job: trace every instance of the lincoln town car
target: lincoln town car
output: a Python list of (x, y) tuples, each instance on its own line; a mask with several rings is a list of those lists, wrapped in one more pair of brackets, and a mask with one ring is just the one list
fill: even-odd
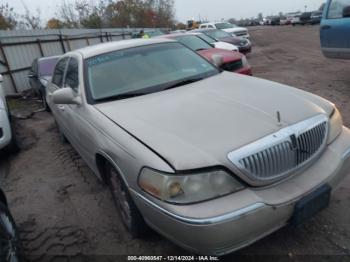
[(196, 254), (224, 255), (251, 244), (288, 224), (299, 225), (327, 207), (333, 192), (348, 173), (350, 168), (350, 132), (343, 124), (341, 115), (334, 104), (322, 98), (298, 89), (262, 79), (224, 71), (219, 68), (220, 59), (207, 60), (181, 43), (168, 39), (135, 39), (92, 46), (66, 53), (57, 63), (52, 79), (47, 88), (47, 100), (58, 126), (58, 132), (63, 141), (68, 140), (99, 178), (109, 186), (120, 218), (132, 236), (137, 237), (145, 233), (146, 225), (178, 245)]

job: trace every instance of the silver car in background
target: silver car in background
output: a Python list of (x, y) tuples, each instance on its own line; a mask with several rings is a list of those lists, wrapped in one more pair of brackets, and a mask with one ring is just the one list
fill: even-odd
[(264, 80), (220, 71), (214, 64), (219, 65), (221, 59), (215, 59), (212, 64), (178, 42), (162, 39), (132, 40), (101, 44), (67, 53), (57, 63), (52, 80), (48, 87), (47, 100), (58, 125), (62, 139), (68, 139), (98, 177), (109, 185), (122, 220), (133, 236), (138, 236), (143, 233), (146, 224), (175, 243), (192, 252), (213, 255), (224, 255), (248, 245), (290, 223), (298, 225), (329, 205), (330, 194), (350, 171), (350, 131), (344, 127), (340, 114), (333, 104), (315, 95), (290, 87)]
[(13, 132), (12, 131), (10, 120), (10, 116), (9, 109), (7, 105), (4, 88), (2, 85), (3, 83), (3, 77), (0, 73), (0, 150), (2, 151), (6, 150), (10, 152), (14, 152), (18, 149)]

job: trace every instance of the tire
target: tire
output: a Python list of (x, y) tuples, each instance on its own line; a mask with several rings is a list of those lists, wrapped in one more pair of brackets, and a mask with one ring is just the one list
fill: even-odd
[(19, 236), (15, 222), (8, 209), (3, 203), (0, 203), (0, 261), (9, 262), (20, 262), (24, 261), (24, 255), (22, 245), (20, 241)]
[(19, 148), (16, 141), (14, 137), (13, 137), (10, 142), (6, 147), (6, 149), (5, 149), (8, 153), (13, 154), (17, 153), (19, 150)]
[(19, 151), (19, 147), (17, 141), (15, 132), (11, 124), (11, 133), (12, 137), (10, 143), (6, 146), (5, 151), (6, 151), (10, 154), (14, 154), (18, 152)]
[(64, 134), (61, 130), (56, 120), (55, 121), (59, 137), (59, 139), (62, 145), (63, 144), (67, 144), (68, 142), (68, 140)]
[(127, 187), (121, 177), (117, 171), (112, 165), (108, 163), (105, 168), (107, 181), (110, 190), (115, 204), (119, 215), (124, 225), (127, 229), (133, 238), (138, 238), (144, 236), (148, 229), (148, 227), (145, 222), (141, 214), (134, 203), (131, 197)]
[(43, 105), (43, 108), (46, 110), (44, 111), (51, 112), (51, 110), (47, 103), (46, 97), (46, 93), (45, 91), (41, 91), (40, 94)]

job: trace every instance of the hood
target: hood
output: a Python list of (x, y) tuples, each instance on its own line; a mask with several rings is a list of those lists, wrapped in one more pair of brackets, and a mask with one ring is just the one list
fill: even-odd
[(238, 47), (234, 45), (224, 42), (218, 41), (219, 42), (214, 42), (215, 48), (225, 49), (227, 50), (234, 51), (238, 51)]
[[(233, 168), (231, 163), (227, 159), (227, 154), (232, 151), (279, 130), (284, 127), (306, 119), (320, 113), (331, 114), (333, 105), (323, 99), (303, 91), (261, 79), (223, 72), (217, 75), (192, 84), (165, 91), (128, 99), (94, 105), (100, 112), (132, 134), (163, 157), (177, 170), (186, 170), (212, 166), (223, 165)], [(279, 111), (282, 119), (282, 126), (277, 124), (277, 111)]]
[(242, 59), (242, 55), (240, 53), (236, 52), (234, 52), (222, 49), (215, 48), (212, 48), (208, 49), (197, 51), (200, 55), (210, 61), (213, 55), (220, 55), (222, 56), (224, 61), (222, 62), (226, 63), (235, 61), (240, 60)]
[(218, 40), (224, 42), (238, 46), (240, 46), (241, 42), (241, 39), (237, 37), (224, 37), (222, 38), (221, 38)]
[(230, 28), (224, 29), (222, 30), (228, 33), (232, 33), (239, 32), (244, 33), (242, 32), (247, 32), (247, 29), (240, 27), (233, 27), (235, 28)]

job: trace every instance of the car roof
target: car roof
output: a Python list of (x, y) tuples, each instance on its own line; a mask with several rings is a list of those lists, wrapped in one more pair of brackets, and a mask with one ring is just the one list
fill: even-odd
[(62, 57), (62, 55), (58, 55), (56, 56), (42, 57), (38, 58), (38, 63), (39, 61), (52, 60), (56, 60)]
[(78, 49), (67, 53), (67, 55), (78, 53), (85, 59), (86, 58), (92, 57), (101, 54), (130, 48), (150, 45), (164, 43), (170, 43), (175, 41), (173, 40), (162, 38), (152, 38), (150, 39), (138, 39), (124, 40), (104, 43)]
[(217, 31), (220, 29), (210, 28), (203, 28), (199, 29), (196, 29), (189, 32), (198, 32), (196, 33), (200, 32), (213, 31)]
[(199, 32), (189, 32), (187, 33), (178, 33), (166, 34), (155, 37), (156, 38), (173, 38), (183, 36), (194, 36), (202, 34)]

